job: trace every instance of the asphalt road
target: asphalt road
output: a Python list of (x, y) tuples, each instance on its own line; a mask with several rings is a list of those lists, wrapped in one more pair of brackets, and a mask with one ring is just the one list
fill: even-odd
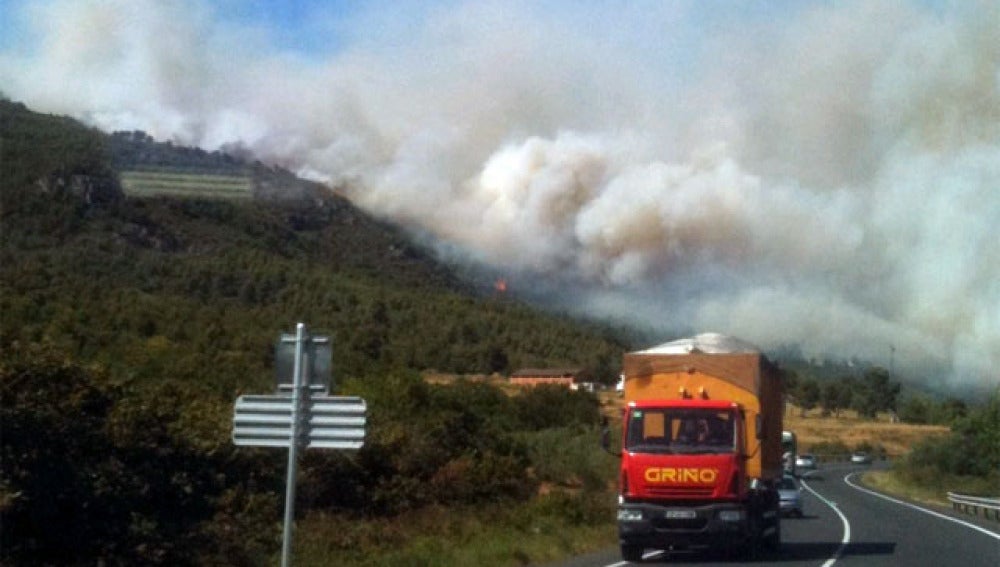
[[(825, 567), (872, 566), (938, 567), (945, 566), (975, 567), (1000, 565), (1000, 522), (980, 519), (947, 510), (930, 509), (880, 495), (861, 486), (857, 477), (866, 467), (843, 464), (826, 466), (805, 479), (805, 517), (782, 519), (783, 544), (780, 552), (766, 554), (755, 564), (766, 565)], [(741, 561), (704, 553), (670, 553), (648, 550), (642, 564), (732, 565)], [(621, 560), (617, 548), (577, 558), (559, 567), (622, 567), (630, 564)]]

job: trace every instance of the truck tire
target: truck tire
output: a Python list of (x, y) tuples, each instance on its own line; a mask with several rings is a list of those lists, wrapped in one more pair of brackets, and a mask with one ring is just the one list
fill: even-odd
[(771, 551), (776, 551), (780, 550), (781, 544), (781, 526), (780, 497), (776, 492), (772, 492), (768, 511), (772, 514), (774, 531), (766, 536), (764, 540), (764, 544), (767, 549)]
[(623, 544), (620, 545), (622, 559), (629, 562), (641, 562), (644, 550), (643, 546), (632, 544)]
[(765, 541), (766, 548), (771, 551), (779, 551), (781, 547), (781, 523), (780, 514), (775, 516), (774, 525), (774, 532), (768, 535)]
[(741, 553), (744, 559), (748, 561), (756, 561), (760, 558), (760, 554), (762, 545), (762, 518), (758, 510), (751, 510), (748, 516), (748, 537), (741, 549)]

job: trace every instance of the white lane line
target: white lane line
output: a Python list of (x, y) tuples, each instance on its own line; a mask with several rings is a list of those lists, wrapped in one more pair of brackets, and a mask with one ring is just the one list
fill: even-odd
[(957, 523), (964, 526), (981, 532), (1000, 541), (1000, 534), (991, 531), (971, 523), (918, 506), (868, 489), (854, 483), (849, 479), (858, 472), (852, 472), (844, 477), (844, 481), (850, 486), (858, 490), (866, 493), (895, 503), (904, 506), (947, 520)]
[[(659, 557), (665, 554), (665, 552), (661, 550), (656, 550), (649, 552), (645, 553), (642, 557), (644, 561)], [(628, 565), (632, 565), (632, 563), (625, 561), (621, 561), (604, 566), (607, 567), (623, 567)]]
[(828, 500), (813, 489), (802, 479), (801, 484), (814, 495), (834, 511), (841, 519), (844, 529), (842, 540), (840, 545), (833, 555), (823, 563), (821, 567), (831, 567), (842, 555), (847, 545), (850, 541), (851, 530), (849, 522), (845, 515), (840, 511), (836, 504)]

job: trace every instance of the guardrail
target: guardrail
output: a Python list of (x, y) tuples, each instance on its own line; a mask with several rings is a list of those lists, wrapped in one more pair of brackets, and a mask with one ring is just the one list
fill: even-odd
[(948, 499), (952, 504), (954, 509), (960, 511), (979, 516), (982, 509), (982, 516), (987, 519), (991, 518), (1000, 521), (1000, 498), (988, 498), (971, 496), (948, 492), (947, 495)]

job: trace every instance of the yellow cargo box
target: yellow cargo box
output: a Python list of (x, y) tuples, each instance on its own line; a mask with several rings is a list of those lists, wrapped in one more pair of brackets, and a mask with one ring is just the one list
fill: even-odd
[(713, 333), (705, 333), (693, 337), (670, 342), (645, 350), (625, 354), (623, 362), (624, 402), (647, 400), (688, 400), (702, 399), (734, 402), (742, 408), (746, 418), (744, 436), (746, 442), (747, 476), (774, 480), (782, 475), (781, 443), (783, 424), (783, 385), (780, 371), (753, 345), (732, 337)]

